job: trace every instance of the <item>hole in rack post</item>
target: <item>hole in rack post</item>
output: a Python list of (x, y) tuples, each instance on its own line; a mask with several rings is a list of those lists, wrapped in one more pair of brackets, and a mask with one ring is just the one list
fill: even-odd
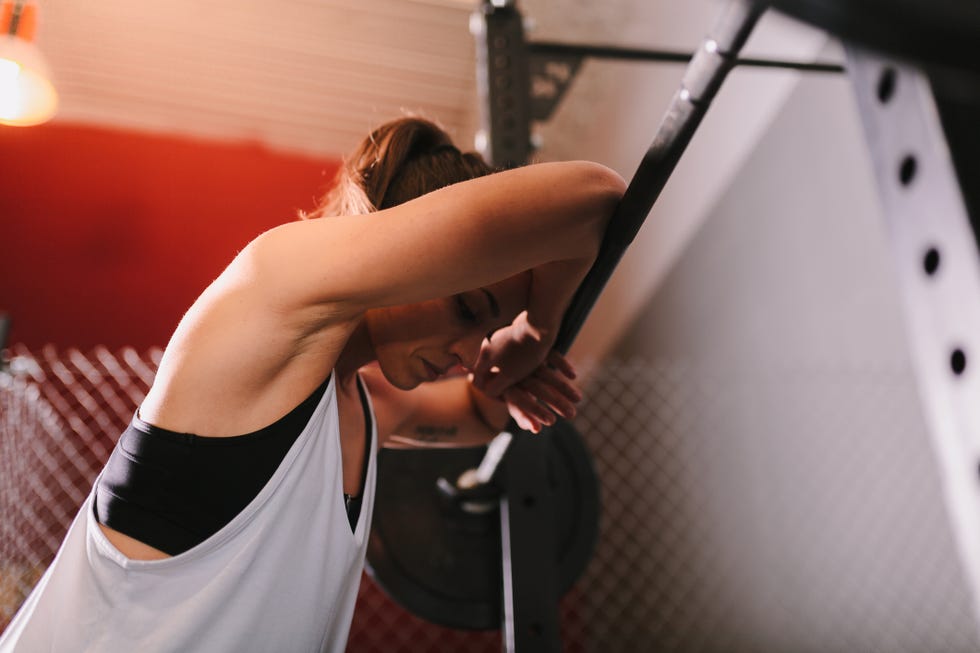
[(903, 186), (909, 186), (914, 179), (917, 172), (917, 161), (914, 155), (908, 155), (903, 158), (899, 168), (899, 180)]
[(880, 76), (877, 87), (877, 97), (882, 104), (887, 103), (893, 96), (895, 91), (897, 76), (895, 69), (889, 66), (883, 69)]

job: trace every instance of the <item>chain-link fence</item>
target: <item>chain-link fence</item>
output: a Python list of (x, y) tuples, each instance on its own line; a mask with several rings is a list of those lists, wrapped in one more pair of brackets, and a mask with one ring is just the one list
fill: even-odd
[(10, 369), (0, 373), (0, 628), (4, 628), (57, 551), (63, 537), (120, 434), (150, 386), (161, 352), (157, 349), (142, 355), (130, 348), (115, 354), (101, 347), (87, 355), (75, 350), (60, 352), (49, 346), (35, 355), (23, 348), (12, 349)]
[(602, 527), (597, 552), (580, 585), (584, 591), (588, 651), (787, 652), (974, 652), (979, 650), (971, 603), (942, 501), (941, 484), (919, 410), (914, 378), (904, 366), (842, 365), (829, 361), (773, 368), (767, 363), (726, 368), (714, 361), (657, 360), (607, 363), (596, 374), (577, 423), (596, 458), (603, 499)]
[[(594, 454), (602, 492), (601, 530), (596, 553), (580, 582), (562, 603), (562, 636), (567, 651), (842, 651), (922, 652), (979, 650), (969, 599), (950, 536), (928, 440), (918, 414), (914, 383), (907, 370), (842, 368), (720, 371), (710, 366), (673, 361), (609, 362), (596, 370), (576, 424)], [(0, 630), (7, 623), (55, 553), (63, 535), (118, 436), (149, 386), (161, 352), (28, 350), (14, 348), (9, 373), (0, 373)], [(449, 630), (429, 624), (403, 611), (365, 576), (351, 631), (349, 651), (499, 651), (500, 634)]]

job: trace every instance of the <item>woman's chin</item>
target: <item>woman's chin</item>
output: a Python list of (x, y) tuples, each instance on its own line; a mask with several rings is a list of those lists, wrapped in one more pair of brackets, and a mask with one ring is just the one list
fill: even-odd
[(397, 370), (397, 373), (391, 373), (382, 366), (379, 366), (385, 378), (390, 385), (400, 390), (407, 391), (412, 390), (419, 386), (424, 380), (419, 378), (408, 369), (403, 369)]

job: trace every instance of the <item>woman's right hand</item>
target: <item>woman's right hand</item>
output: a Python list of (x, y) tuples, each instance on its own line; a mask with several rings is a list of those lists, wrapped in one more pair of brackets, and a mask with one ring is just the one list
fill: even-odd
[(511, 415), (522, 429), (538, 433), (543, 426), (554, 424), (557, 416), (569, 418), (575, 415), (575, 404), (581, 400), (581, 393), (572, 381), (576, 378), (575, 370), (565, 357), (552, 348), (553, 338), (528, 323), (527, 313), (523, 312), (508, 326), (494, 333), (492, 339), (485, 340), (473, 370), (472, 381), (475, 387), (485, 394), (505, 402)]
[(547, 360), (538, 367), (531, 375), (506, 389), (501, 397), (506, 403), (510, 415), (522, 429), (538, 434), (543, 427), (553, 425), (556, 421), (556, 415), (571, 420), (576, 414), (575, 406), (582, 398), (582, 394), (573, 381), (576, 377), (575, 368), (556, 350), (552, 350)]
[(473, 367), (474, 383), (482, 392), (493, 397), (501, 397), (505, 390), (529, 376), (543, 363), (551, 350), (553, 339), (546, 331), (531, 324), (526, 309), (516, 316), (510, 325), (499, 329), (483, 341), (477, 360)]

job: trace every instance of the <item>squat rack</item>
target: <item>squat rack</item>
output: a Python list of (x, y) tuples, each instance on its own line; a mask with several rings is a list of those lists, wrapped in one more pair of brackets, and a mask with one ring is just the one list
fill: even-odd
[[(980, 350), (980, 190), (974, 182), (980, 169), (980, 131), (974, 118), (980, 101), (975, 44), (980, 36), (980, 6), (953, 1), (901, 0), (885, 8), (871, 0), (775, 0), (775, 7), (845, 37), (848, 71), (871, 155), (892, 242), (922, 404), (944, 483), (945, 500), (980, 624), (980, 385), (980, 378), (968, 361)], [(734, 0), (695, 54), (545, 43), (525, 43), (522, 20), (513, 1), (487, 1), (482, 5), (482, 22), (473, 29), (478, 41), (478, 80), (488, 156), (497, 164), (523, 163), (531, 152), (530, 121), (548, 119), (586, 57), (689, 62), (686, 73), (609, 226), (595, 264), (579, 288), (563, 320), (556, 347), (567, 351), (623, 254), (642, 225), (728, 73), (737, 65), (776, 67), (815, 72), (842, 72), (842, 65), (739, 59), (737, 55), (769, 3)], [(532, 598), (543, 594), (535, 568), (546, 563), (548, 551), (539, 545), (532, 566), (512, 570), (510, 591), (517, 599), (504, 621), (505, 650), (558, 650), (557, 614), (542, 605), (521, 605), (524, 591)], [(510, 549), (535, 546), (539, 521), (510, 517)], [(537, 490), (527, 468), (504, 474), (506, 495)], [(867, 51), (864, 44), (890, 55)]]
[[(980, 129), (973, 118), (980, 103), (980, 61), (969, 57), (980, 34), (980, 5), (949, 0), (893, 0), (885, 7), (877, 0), (731, 0), (707, 38), (693, 55), (667, 51), (525, 42), (522, 18), (513, 0), (485, 0), (470, 25), (477, 40), (477, 76), (487, 157), (497, 166), (524, 164), (532, 152), (531, 123), (549, 118), (586, 57), (689, 62), (682, 81), (607, 228), (596, 262), (576, 293), (564, 317), (555, 347), (566, 352), (629, 244), (633, 241), (729, 72), (738, 65), (786, 68), (820, 73), (849, 72), (892, 241), (922, 404), (944, 482), (945, 498), (979, 624), (980, 619), (980, 505), (980, 378), (969, 360), (980, 350), (980, 187), (964, 182), (980, 174)], [(547, 438), (522, 435), (512, 423), (513, 445), (492, 448), (497, 459), (483, 475), (498, 490), (503, 578), (502, 632), (505, 651), (560, 651), (557, 576), (554, 559), (554, 525), (546, 480)], [(769, 4), (845, 38), (847, 65), (739, 59), (738, 54)], [(456, 490), (459, 502), (484, 491), (481, 487)]]

